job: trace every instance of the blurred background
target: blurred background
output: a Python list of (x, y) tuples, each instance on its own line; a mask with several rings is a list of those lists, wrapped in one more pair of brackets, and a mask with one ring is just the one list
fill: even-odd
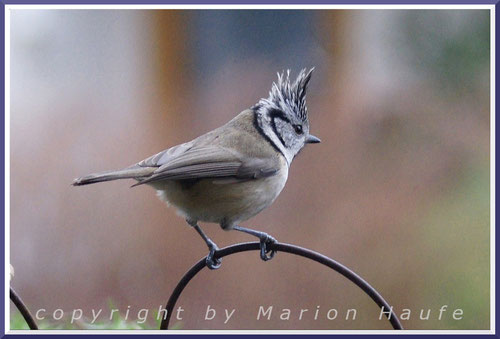
[[(410, 308), (411, 318), (402, 322), (406, 329), (488, 329), (490, 313), (490, 155), (490, 15), (488, 10), (177, 10), (11, 10), (11, 262), (16, 271), (12, 283), (32, 311), (44, 308), (53, 328), (68, 320), (52, 321), (50, 314), (59, 307), (68, 313), (79, 308), (90, 318), (92, 309), (117, 307), (123, 316), (130, 305), (130, 320), (143, 308), (152, 309), (148, 323), (155, 327), (153, 311), (164, 305), (180, 277), (208, 251), (200, 238), (172, 208), (166, 208), (150, 187), (129, 188), (133, 181), (119, 181), (81, 187), (71, 187), (72, 179), (91, 172), (123, 168), (164, 149), (186, 141), (219, 126), (267, 95), (277, 72), (291, 68), (293, 77), (301, 68), (316, 66), (307, 97), (312, 133), (322, 138), (322, 144), (306, 147), (294, 161), (286, 187), (272, 206), (242, 225), (270, 233), (280, 241), (307, 247), (340, 261), (372, 284), (399, 313)], [(201, 272), (186, 289), (177, 304), (184, 309), (183, 320), (171, 323), (181, 329), (391, 329), (372, 300), (339, 274), (302, 258), (280, 253), (270, 262), (262, 263), (256, 251), (224, 258), (221, 270)], [(238, 232), (224, 232), (215, 224), (201, 224), (220, 247), (255, 239)], [(271, 320), (255, 320), (259, 306), (275, 306)], [(203, 320), (208, 304), (219, 313), (213, 321)], [(223, 309), (236, 309), (234, 317), (224, 325)], [(356, 320), (344, 320), (348, 308), (358, 309)], [(278, 319), (283, 308), (292, 310), (289, 322)], [(337, 320), (328, 320), (325, 313), (334, 307), (339, 313)], [(463, 309), (463, 319), (454, 321), (452, 315), (454, 309)], [(448, 311), (438, 320), (440, 306), (448, 304)], [(420, 312), (430, 310), (429, 320), (419, 320)], [(300, 321), (300, 309), (310, 309)], [(319, 305), (318, 320), (312, 315)]]

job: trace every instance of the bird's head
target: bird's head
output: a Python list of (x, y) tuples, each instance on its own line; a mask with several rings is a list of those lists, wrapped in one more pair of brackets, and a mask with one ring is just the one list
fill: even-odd
[(290, 71), (284, 72), (278, 75), (278, 81), (274, 82), (268, 98), (262, 98), (253, 108), (256, 114), (256, 122), (257, 126), (261, 131), (285, 157), (290, 164), (293, 159), (307, 143), (319, 143), (321, 139), (309, 134), (309, 124), (308, 113), (306, 103), (306, 91), (314, 68), (307, 71), (304, 68), (293, 83), (290, 79)]

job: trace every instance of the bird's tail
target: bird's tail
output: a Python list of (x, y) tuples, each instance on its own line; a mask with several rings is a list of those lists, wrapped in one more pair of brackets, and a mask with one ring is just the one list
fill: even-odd
[(74, 186), (78, 186), (96, 183), (121, 179), (140, 179), (148, 176), (152, 174), (156, 168), (148, 167), (142, 167), (134, 166), (126, 169), (115, 171), (110, 171), (98, 173), (95, 173), (75, 179), (72, 184)]

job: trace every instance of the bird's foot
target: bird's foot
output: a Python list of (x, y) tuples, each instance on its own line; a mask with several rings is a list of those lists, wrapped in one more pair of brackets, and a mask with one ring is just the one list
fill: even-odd
[(276, 239), (268, 234), (264, 232), (254, 230), (239, 226), (234, 226), (233, 229), (239, 231), (258, 237), (260, 241), (260, 256), (263, 261), (267, 261), (272, 259), (276, 255), (276, 250), (268, 249), (269, 245), (273, 245), (278, 243)]
[(268, 249), (269, 244), (270, 245), (277, 244), (277, 240), (273, 237), (267, 234), (262, 232), (259, 236), (260, 242), (260, 256), (263, 261), (267, 261), (272, 259), (275, 255), (276, 254), (276, 250), (272, 250)]
[(207, 242), (209, 249), (209, 253), (206, 258), (206, 265), (209, 269), (214, 270), (220, 268), (222, 259), (218, 258), (214, 258), (215, 254), (219, 249), (217, 245), (212, 241), (210, 240), (211, 241)]

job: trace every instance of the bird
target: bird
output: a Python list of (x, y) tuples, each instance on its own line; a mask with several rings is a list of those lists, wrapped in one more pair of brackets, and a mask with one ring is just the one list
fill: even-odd
[(204, 233), (198, 222), (217, 223), (224, 230), (236, 230), (258, 237), (260, 241), (260, 258), (265, 261), (272, 259), (276, 252), (268, 248), (277, 243), (275, 238), (264, 232), (239, 226), (240, 223), (253, 217), (272, 204), (284, 188), (292, 161), (306, 144), (320, 143), (321, 139), (309, 133), (310, 127), (306, 99), (306, 93), (314, 68), (308, 70), (303, 68), (293, 82), (290, 77), (290, 70), (277, 72), (278, 80), (273, 82), (267, 98), (262, 98), (253, 106), (244, 110), (224, 125), (185, 143), (174, 146), (149, 157), (131, 166), (120, 170), (95, 173), (75, 179), (73, 185), (78, 186), (120, 179), (135, 179), (136, 183), (132, 187), (146, 184), (154, 188), (159, 198), (176, 209), (178, 214), (199, 233), (210, 250), (206, 258), (206, 266), (210, 269), (218, 269), (221, 265), (221, 259), (214, 257), (219, 247)]

